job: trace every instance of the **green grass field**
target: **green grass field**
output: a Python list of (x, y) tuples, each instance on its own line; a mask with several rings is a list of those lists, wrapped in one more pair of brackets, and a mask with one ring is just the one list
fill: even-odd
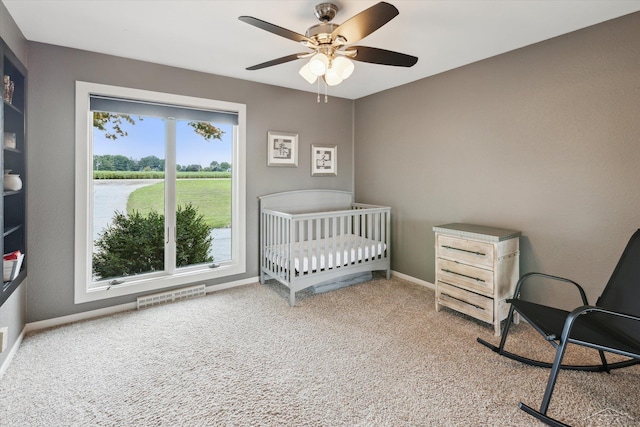
[[(231, 179), (177, 179), (177, 205), (185, 205), (189, 202), (198, 209), (199, 213), (203, 215), (205, 222), (215, 228), (222, 228), (231, 226)], [(127, 202), (127, 212), (137, 210), (144, 214), (148, 213), (152, 209), (159, 213), (164, 213), (164, 183), (159, 183), (140, 188), (131, 193)]]
[[(93, 170), (93, 179), (164, 179), (164, 171), (99, 171)], [(201, 179), (220, 178), (231, 178), (231, 172), (206, 171), (192, 172), (183, 172), (177, 172), (177, 179), (197, 178)]]

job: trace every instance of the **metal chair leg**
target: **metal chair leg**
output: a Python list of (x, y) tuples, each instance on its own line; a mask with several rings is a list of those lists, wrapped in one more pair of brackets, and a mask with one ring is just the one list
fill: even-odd
[(547, 385), (541, 406), (540, 412), (546, 415), (550, 401), (561, 366), (561, 362), (567, 347), (567, 340), (565, 339), (560, 345), (557, 350), (556, 354)]

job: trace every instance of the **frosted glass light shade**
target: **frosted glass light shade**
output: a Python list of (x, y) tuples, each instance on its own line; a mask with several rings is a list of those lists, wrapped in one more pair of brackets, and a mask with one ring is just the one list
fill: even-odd
[(328, 58), (325, 54), (321, 53), (317, 53), (317, 54), (313, 56), (309, 62), (310, 72), (317, 76), (321, 76), (324, 75), (328, 67), (329, 62)]
[(328, 86), (334, 86), (340, 84), (343, 80), (334, 67), (328, 69), (324, 77), (325, 80)]
[(347, 58), (339, 56), (333, 60), (331, 68), (335, 70), (342, 80), (347, 79), (353, 72), (355, 67), (352, 61)]
[(305, 80), (311, 84), (312, 84), (317, 80), (317, 76), (311, 72), (310, 68), (309, 63), (306, 63), (299, 71), (299, 73)]

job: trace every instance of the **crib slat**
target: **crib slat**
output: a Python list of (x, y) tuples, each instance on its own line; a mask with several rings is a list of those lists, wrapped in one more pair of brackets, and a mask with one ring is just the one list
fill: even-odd
[(352, 235), (356, 232), (355, 228), (356, 226), (353, 222), (353, 217), (348, 217), (345, 222), (347, 226), (346, 245), (346, 265), (350, 265), (353, 261), (352, 253), (353, 241)]
[(375, 243), (380, 241), (380, 228), (382, 212), (375, 214), (375, 220), (374, 229), (375, 231), (373, 241), (374, 239), (374, 243), (372, 245), (372, 249), (376, 252), (373, 252), (374, 257), (373, 255), (374, 260), (379, 258), (378, 247), (379, 243)]
[(385, 226), (385, 243), (386, 245), (385, 258), (390, 258), (390, 229), (391, 231), (390, 222), (391, 219), (390, 212), (388, 211), (385, 216), (386, 217)]
[(276, 245), (277, 243), (275, 236), (276, 223), (277, 217), (272, 216), (270, 220), (270, 242), (271, 240), (273, 254), (272, 259), (272, 271), (277, 275), (277, 263), (278, 249)]
[(333, 268), (338, 268), (339, 266), (338, 259), (338, 255), (336, 251), (336, 247), (337, 233), (336, 234), (337, 226), (337, 218), (333, 217), (331, 220), (332, 227), (331, 228), (331, 235), (332, 247), (331, 251), (333, 258)]
[(280, 275), (282, 272), (282, 249), (280, 245), (281, 241), (280, 236), (280, 223), (281, 217), (279, 216), (275, 218), (274, 228), (274, 232), (275, 244), (277, 248), (276, 269), (277, 274)]
[(279, 247), (281, 248), (280, 253), (280, 274), (283, 275), (285, 274), (285, 266), (287, 261), (285, 255), (286, 255), (285, 251), (284, 226), (284, 218), (279, 216), (278, 227), (278, 231)]
[(360, 257), (358, 255), (359, 249), (362, 245), (361, 238), (366, 229), (362, 212), (358, 212), (358, 215), (354, 219), (354, 225), (352, 243), (352, 251), (350, 251), (351, 257), (351, 263), (357, 263)]
[(316, 272), (320, 272), (323, 269), (321, 259), (322, 255), (321, 236), (322, 232), (321, 231), (322, 220), (318, 217), (315, 221), (315, 227), (316, 233), (314, 237), (316, 250), (315, 249), (316, 259)]
[(279, 221), (280, 217), (275, 217), (274, 219), (273, 230), (274, 246), (276, 249), (276, 253), (274, 269), (277, 275), (279, 275), (281, 271), (280, 272), (281, 256), (281, 249), (279, 246)]
[(322, 236), (324, 247), (323, 251), (324, 259), (324, 269), (326, 270), (330, 269), (332, 264), (330, 263), (328, 247), (329, 242), (328, 241), (328, 236), (329, 218), (325, 216), (323, 223), (322, 232)]
[(266, 213), (265, 216), (265, 232), (264, 230), (265, 236), (265, 265), (270, 275), (272, 274), (273, 270), (272, 260), (273, 254), (273, 243), (271, 239), (271, 228), (272, 216), (270, 213)]
[(344, 242), (345, 236), (345, 218), (344, 216), (340, 216), (340, 255), (341, 259), (340, 262), (340, 266), (343, 266), (347, 264), (347, 261), (345, 255), (345, 240)]
[(287, 259), (288, 257), (288, 267), (286, 273), (286, 280), (290, 283), (293, 276), (295, 276), (294, 253), (295, 229), (295, 221), (291, 218), (287, 218), (288, 240)]

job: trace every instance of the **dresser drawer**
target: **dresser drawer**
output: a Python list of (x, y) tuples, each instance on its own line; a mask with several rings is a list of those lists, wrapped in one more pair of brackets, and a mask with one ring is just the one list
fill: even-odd
[(475, 241), (454, 237), (440, 235), (438, 238), (438, 245), (437, 252), (439, 257), (444, 258), (451, 259), (477, 266), (493, 269), (494, 259), (494, 254), (493, 245), (489, 243)]
[(437, 280), (461, 287), (475, 292), (484, 294), (488, 296), (493, 296), (494, 290), (494, 275), (493, 271), (488, 270), (444, 259), (438, 258), (436, 262), (437, 271), (436, 269)]
[(439, 304), (450, 308), (478, 319), (485, 322), (493, 323), (493, 299), (476, 294), (439, 281), (437, 283), (437, 299)]

